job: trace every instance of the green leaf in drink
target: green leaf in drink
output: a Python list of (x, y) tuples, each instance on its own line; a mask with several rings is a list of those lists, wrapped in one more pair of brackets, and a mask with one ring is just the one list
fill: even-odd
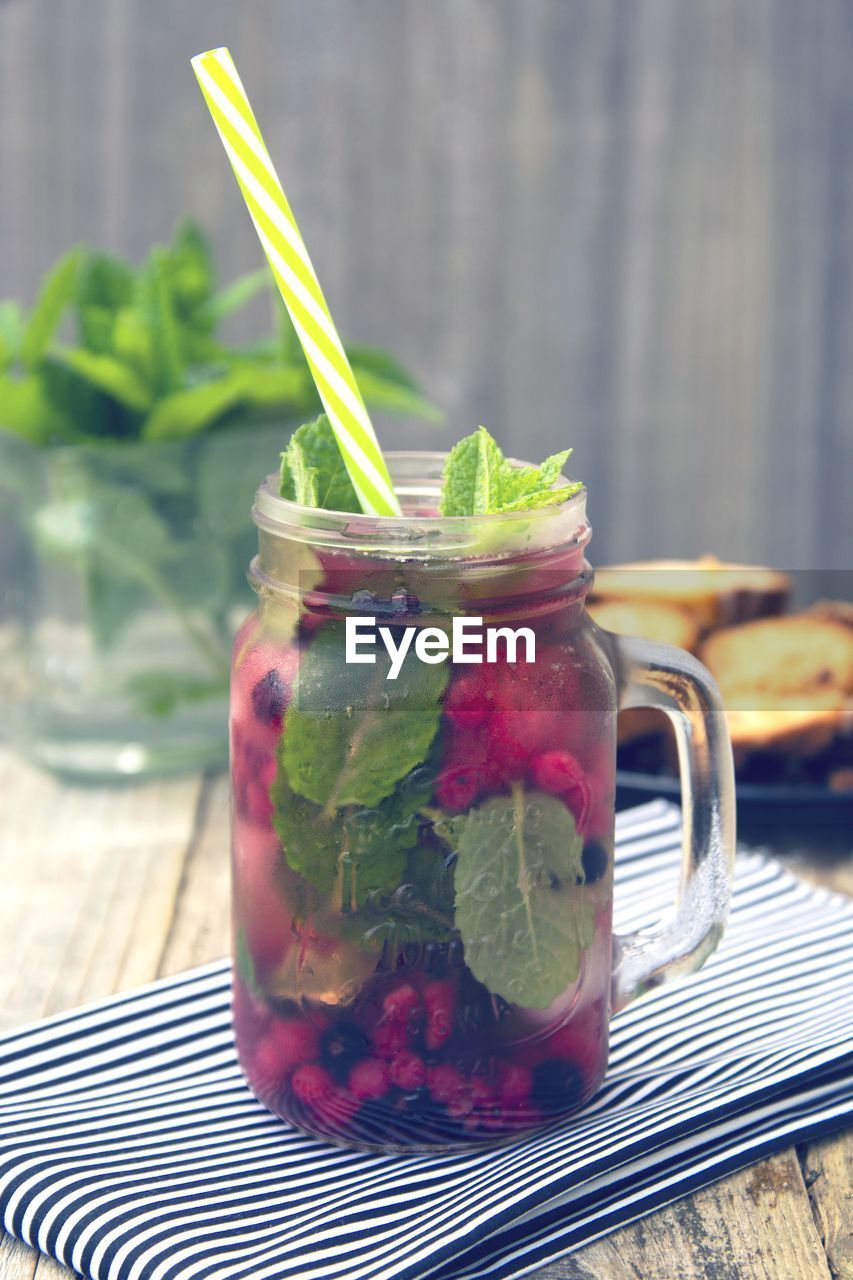
[(425, 760), (439, 725), (441, 698), (448, 678), (447, 665), (425, 665), (409, 649), (397, 680), (387, 681), (390, 662), (387, 652), (378, 653), (375, 665), (345, 663), (343, 627), (330, 625), (320, 631), (302, 657), (293, 699), (286, 714), (280, 754), (291, 788), (322, 807), (327, 814), (352, 804), (373, 807), (392, 793), (397, 783)]
[(583, 892), (582, 842), (569, 809), (554, 796), (534, 791), (528, 793), (520, 783), (514, 786), (512, 797), (496, 796), (444, 824), (456, 854), (456, 924), (464, 941), (466, 962), (476, 977), (497, 995), (526, 1008), (546, 1008), (579, 976), (582, 953), (592, 942), (596, 906)]

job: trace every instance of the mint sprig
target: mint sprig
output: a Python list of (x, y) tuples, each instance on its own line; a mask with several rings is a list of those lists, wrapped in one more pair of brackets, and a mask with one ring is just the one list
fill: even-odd
[(439, 510), (444, 516), (468, 516), (527, 510), (563, 502), (583, 488), (581, 482), (555, 487), (572, 450), (568, 449), (549, 457), (538, 467), (515, 467), (505, 457), (498, 444), (484, 427), (480, 426), (475, 432), (459, 441), (450, 452), (445, 464)]

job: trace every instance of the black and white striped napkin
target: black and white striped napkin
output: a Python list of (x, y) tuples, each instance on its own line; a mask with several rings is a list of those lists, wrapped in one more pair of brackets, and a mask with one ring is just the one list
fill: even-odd
[[(740, 856), (730, 924), (721, 948), (700, 973), (639, 1001), (614, 1020), (609, 1072), (602, 1090), (576, 1119), (542, 1136), (486, 1153), (404, 1158), (356, 1153), (318, 1144), (271, 1117), (252, 1099), (237, 1070), (228, 1022), (229, 968), (224, 961), (20, 1030), (0, 1039), (0, 1199), (7, 1231), (78, 1271), (99, 1280), (259, 1280), (418, 1277), (464, 1280), (516, 1276), (787, 1144), (844, 1126), (853, 1114), (852, 1001), (853, 903), (805, 884), (768, 857)], [(618, 817), (617, 924), (622, 931), (648, 924), (670, 900), (678, 861), (678, 810), (657, 801)]]

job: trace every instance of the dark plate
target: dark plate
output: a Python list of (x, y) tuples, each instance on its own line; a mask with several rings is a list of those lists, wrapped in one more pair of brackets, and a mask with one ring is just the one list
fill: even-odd
[[(853, 848), (853, 792), (832, 791), (825, 787), (779, 783), (736, 782), (738, 836), (750, 843), (769, 843), (775, 846), (807, 848), (811, 845)], [(680, 785), (677, 779), (665, 773), (656, 774), (616, 769), (617, 808), (624, 808), (658, 797), (680, 802)]]

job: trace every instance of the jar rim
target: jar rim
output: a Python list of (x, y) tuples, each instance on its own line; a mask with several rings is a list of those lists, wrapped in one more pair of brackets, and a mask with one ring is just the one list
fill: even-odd
[[(379, 516), (309, 507), (278, 495), (278, 475), (269, 474), (258, 488), (251, 516), (259, 529), (281, 537), (329, 546), (344, 546), (407, 556), (481, 553), (487, 547), (491, 555), (545, 546), (587, 542), (590, 531), (586, 518), (586, 490), (584, 486), (564, 501), (526, 510), (471, 516), (447, 516), (435, 514), (429, 503), (437, 504), (446, 451), (390, 451), (384, 456), (405, 513), (401, 516)], [(531, 465), (520, 460), (508, 459), (515, 468)], [(571, 479), (561, 475), (556, 483), (569, 483)]]

